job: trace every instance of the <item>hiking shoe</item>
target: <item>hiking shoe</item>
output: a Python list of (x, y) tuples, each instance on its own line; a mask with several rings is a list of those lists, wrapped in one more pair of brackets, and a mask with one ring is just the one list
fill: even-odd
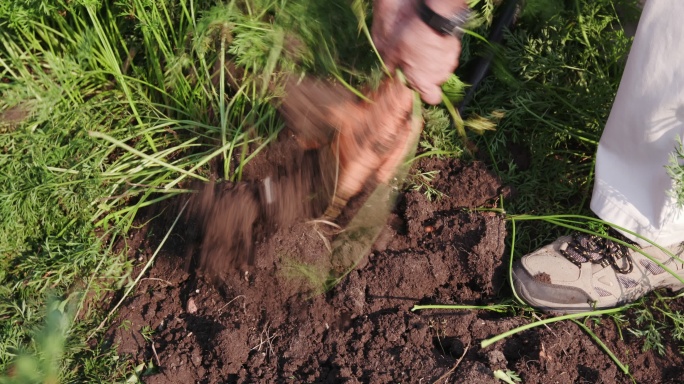
[[(657, 263), (631, 248), (604, 238), (583, 233), (562, 237), (550, 244), (522, 257), (513, 267), (513, 279), (515, 290), (522, 299), (532, 306), (547, 312), (558, 313), (574, 313), (616, 307), (633, 301), (653, 290), (666, 287), (675, 290), (684, 289), (684, 284)], [(642, 250), (679, 276), (684, 277), (684, 264), (656, 247), (650, 246)], [(681, 260), (684, 248), (684, 243), (665, 248)], [(610, 235), (630, 243), (631, 242), (615, 232)]]

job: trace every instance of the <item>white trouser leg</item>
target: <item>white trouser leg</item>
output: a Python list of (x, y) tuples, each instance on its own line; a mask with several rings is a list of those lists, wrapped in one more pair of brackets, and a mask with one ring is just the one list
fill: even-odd
[(635, 232), (664, 246), (684, 241), (684, 210), (677, 207), (675, 200), (668, 193), (672, 187), (672, 181), (665, 168), (677, 143), (677, 138), (684, 136), (684, 0), (650, 0), (645, 5), (614, 104), (599, 144), (596, 163), (596, 177), (591, 206), (592, 210), (601, 218)]

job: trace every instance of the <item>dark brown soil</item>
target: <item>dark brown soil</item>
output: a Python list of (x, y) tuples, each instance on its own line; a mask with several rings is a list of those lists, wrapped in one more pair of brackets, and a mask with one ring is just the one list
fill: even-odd
[[(320, 268), (326, 268), (330, 254), (323, 239), (329, 232), (305, 220), (293, 220), (288, 226), (274, 226), (255, 243), (253, 264), (224, 270), (220, 283), (208, 281), (186, 266), (188, 245), (194, 246), (198, 228), (191, 228), (192, 223), (177, 227), (164, 245), (153, 266), (120, 311), (106, 335), (122, 354), (136, 363), (154, 363), (157, 373), (143, 377), (144, 383), (248, 383), (305, 382), (430, 383), (434, 382), (497, 383), (493, 370), (513, 370), (527, 383), (626, 383), (630, 381), (590, 337), (574, 323), (564, 322), (528, 330), (483, 349), (479, 342), (534, 320), (528, 312), (525, 316), (481, 310), (450, 310), (411, 312), (413, 305), (430, 303), (484, 305), (503, 302), (512, 296), (507, 281), (508, 254), (505, 248), (506, 224), (500, 215), (476, 208), (493, 206), (504, 189), (482, 163), (430, 160), (422, 162), (421, 169), (440, 171), (433, 185), (447, 195), (434, 203), (417, 191), (401, 193), (372, 249), (349, 274), (325, 294), (316, 291)], [(665, 357), (651, 351), (640, 352), (644, 342), (607, 318), (586, 322), (630, 370), (638, 383), (681, 382), (684, 362), (675, 345), (667, 344)], [(140, 268), (153, 254), (177, 213), (174, 208), (131, 236), (128, 244)], [(189, 254), (197, 256), (203, 251), (191, 248)], [(258, 166), (251, 173), (260, 178)]]

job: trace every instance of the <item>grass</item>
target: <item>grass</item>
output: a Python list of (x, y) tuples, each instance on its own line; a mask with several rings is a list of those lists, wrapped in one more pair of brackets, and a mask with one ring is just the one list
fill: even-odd
[[(95, 304), (111, 291), (134, 289), (125, 239), (139, 210), (182, 193), (190, 180), (208, 180), (211, 162), (220, 164), (222, 179), (237, 180), (245, 163), (276, 136), (282, 125), (274, 110), (280, 76), (301, 71), (332, 74), (353, 85), (366, 80), (376, 63), (372, 54), (356, 36), (356, 15), (341, 2), (281, 1), (230, 2), (216, 5), (213, 1), (191, 0), (176, 2), (139, 0), (119, 1), (4, 1), (0, 8), (0, 209), (0, 327), (0, 371), (8, 374), (0, 380), (11, 382), (87, 382), (121, 378), (139, 371), (105, 344), (86, 345), (87, 335), (102, 333), (96, 325), (108, 319)], [(59, 349), (42, 343), (39, 329), (56, 328), (46, 308), (48, 297), (56, 297), (68, 322), (55, 335)], [(340, 62), (356, 63), (344, 68)]]
[[(620, 27), (623, 20), (618, 17), (612, 1), (572, 2), (563, 5), (547, 19), (523, 15), (513, 32), (506, 34), (504, 46), (498, 50), (499, 65), (494, 66), (494, 76), (484, 82), (472, 102), (470, 111), (484, 116), (492, 110), (500, 111), (503, 115), (494, 133), (481, 136), (479, 146), (493, 162), (504, 183), (515, 187), (516, 195), (505, 209), (512, 214), (522, 213), (539, 215), (563, 213), (587, 214), (593, 179), (593, 163), (596, 146), (615, 95), (631, 40)], [(521, 237), (517, 253), (521, 255), (554, 239), (562, 232), (550, 225), (539, 225), (525, 230)]]
[[(353, 88), (360, 84), (377, 83), (384, 70), (366, 36), (370, 2), (295, 0), (253, 0), (218, 3), (206, 0), (157, 1), (147, 0), (95, 1), (7, 0), (0, 4), (0, 213), (0, 361), (1, 382), (91, 382), (136, 379), (151, 367), (131, 364), (104, 342), (85, 343), (89, 335), (102, 335), (97, 324), (106, 324), (109, 315), (95, 304), (112, 292), (129, 292), (136, 287), (125, 239), (139, 210), (185, 192), (190, 180), (208, 180), (214, 164), (224, 180), (240, 180), (245, 163), (272, 141), (282, 127), (274, 106), (281, 94), (279, 83), (286, 75), (306, 72), (335, 78)], [(426, 122), (418, 156), (468, 157), (469, 150), (462, 138), (475, 142), (501, 178), (518, 192), (505, 208), (517, 220), (560, 213), (588, 215), (595, 147), (614, 97), (631, 39), (625, 36), (613, 0), (577, 1), (530, 0), (516, 27), (497, 50), (493, 76), (483, 83), (461, 122), (454, 108), (434, 107), (423, 110)], [(636, 320), (623, 327), (644, 340), (644, 347), (661, 350), (664, 333), (682, 342), (684, 315), (668, 306), (669, 299), (660, 297), (653, 304), (635, 304)], [(518, 257), (556, 238), (574, 224), (557, 218), (517, 226), (511, 255)], [(483, 1), (483, 23), (464, 39), (464, 62), (486, 48), (476, 36), (485, 36), (494, 10), (493, 1)], [(455, 76), (445, 87), (445, 99), (456, 104), (466, 87)], [(419, 172), (411, 177), (418, 188), (438, 198), (439, 192), (430, 187), (430, 174)], [(675, 180), (681, 179), (681, 145), (669, 169)], [(518, 306), (510, 311), (519, 313), (528, 310)]]

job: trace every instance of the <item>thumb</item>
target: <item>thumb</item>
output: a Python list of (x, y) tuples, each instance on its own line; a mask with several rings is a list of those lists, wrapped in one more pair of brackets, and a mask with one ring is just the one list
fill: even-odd
[(439, 105), (442, 101), (442, 90), (440, 86), (433, 84), (421, 86), (416, 89), (420, 94), (423, 101), (429, 104), (434, 105)]

